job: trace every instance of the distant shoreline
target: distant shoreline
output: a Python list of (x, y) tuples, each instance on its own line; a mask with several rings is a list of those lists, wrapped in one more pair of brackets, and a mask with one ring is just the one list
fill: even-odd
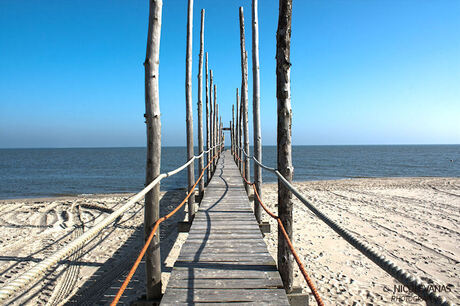
[[(309, 144), (291, 145), (294, 147), (349, 147), (364, 146), (368, 147), (377, 146), (460, 146), (460, 143), (456, 144)], [(75, 147), (8, 147), (0, 148), (0, 150), (32, 150), (36, 149), (38, 150), (45, 149), (43, 150), (50, 149), (98, 149), (130, 149), (134, 148), (145, 149), (145, 146), (117, 146), (95, 147), (80, 147)], [(162, 146), (162, 148), (186, 148), (186, 146), (171, 146)], [(276, 144), (271, 144), (269, 145), (264, 145), (261, 147), (276, 147)], [(230, 143), (226, 147), (228, 150), (230, 147)], [(254, 145), (250, 145), (251, 149)], [(195, 148), (199, 148), (196, 145)]]
[[(90, 193), (68, 194), (63, 194), (49, 195), (41, 197), (41, 196), (22, 197), (0, 198), (0, 204), (7, 202), (15, 201), (32, 202), (41, 202), (55, 200), (73, 199), (86, 197), (87, 198), (95, 198), (103, 196), (131, 196), (135, 194), (141, 190), (134, 192), (122, 192), (100, 193)], [(378, 179), (382, 180), (415, 179), (419, 178), (430, 179), (455, 179), (460, 178), (460, 176), (445, 177), (429, 176), (407, 177), (361, 177), (354, 177), (337, 179), (329, 180), (331, 179), (319, 180), (294, 180), (294, 184), (299, 184), (319, 182), (331, 183), (349, 180), (357, 181), (358, 180), (368, 180)], [(185, 187), (181, 188), (177, 188), (165, 190), (161, 190), (161, 192), (165, 192), (185, 190)], [(275, 181), (265, 181), (262, 185), (275, 185), (278, 183)]]

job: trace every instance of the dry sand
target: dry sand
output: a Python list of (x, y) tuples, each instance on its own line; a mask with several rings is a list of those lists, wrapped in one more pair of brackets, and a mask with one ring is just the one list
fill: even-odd
[[(398, 265), (429, 283), (445, 286), (440, 293), (449, 300), (458, 304), (460, 300), (460, 227), (460, 178), (385, 178), (383, 179), (358, 179), (296, 183), (296, 187), (319, 209), (361, 239), (377, 249)], [(294, 244), (309, 273), (326, 304), (360, 305), (411, 304), (400, 302), (404, 299), (420, 304), (424, 304), (412, 293), (394, 292), (394, 286), (400, 284), (350, 245), (308, 210), (297, 198), (294, 202)], [(277, 184), (266, 184), (263, 188), (263, 200), (276, 213)], [(270, 219), (272, 232), (264, 238), (271, 254), (276, 260), (276, 223)], [(309, 292), (301, 274), (296, 268), (294, 285), (302, 287), (304, 292)]]
[[(397, 264), (425, 280), (449, 287), (440, 293), (457, 304), (460, 300), (459, 268), (460, 254), (460, 230), (458, 226), (460, 217), (460, 178), (392, 178), (388, 179), (357, 179), (333, 181), (299, 182), (295, 184), (309, 200), (334, 220), (338, 220), (343, 226), (378, 249)], [(65, 244), (74, 239), (119, 206), (126, 202), (130, 194), (115, 194), (56, 198), (0, 201), (0, 286), (4, 285)], [(82, 305), (106, 304), (111, 301), (140, 249), (143, 241), (143, 218), (142, 205), (138, 204), (111, 227), (107, 228), (90, 243), (11, 301), (12, 304), (43, 305), (75, 304)], [(368, 305), (401, 304), (400, 299), (412, 294), (392, 293), (398, 283), (347, 243), (318, 219), (296, 199), (294, 207), (294, 244), (315, 284), (327, 305)], [(162, 276), (164, 288), (174, 262), (188, 234), (177, 234), (176, 224), (185, 217), (182, 211), (161, 227), (163, 272)], [(141, 264), (121, 301), (124, 305), (144, 294), (144, 268)], [(162, 194), (161, 207), (162, 215), (173, 209), (185, 196), (185, 191), (173, 191)], [(263, 188), (263, 201), (276, 213), (277, 184), (265, 184)], [(270, 252), (276, 260), (276, 224), (270, 219), (272, 232), (264, 237)], [(307, 287), (300, 273), (295, 269), (295, 285), (308, 292)], [(413, 304), (424, 304), (419, 301)]]
[[(112, 194), (108, 195), (89, 195), (43, 199), (0, 200), (0, 228), (1, 232), (0, 245), (0, 286), (4, 285), (29, 269), (34, 265), (80, 235), (127, 201), (132, 194)], [(110, 227), (106, 228), (87, 245), (62, 263), (54, 270), (11, 300), (7, 304), (24, 305), (85, 305), (108, 304), (113, 298), (139, 253), (143, 243), (143, 207), (139, 202), (126, 213)], [(176, 223), (184, 218), (184, 211), (182, 210), (172, 218), (163, 223), (160, 230), (162, 242), (161, 247), (162, 258), (164, 263), (162, 279), (165, 284), (183, 242), (186, 238), (186, 234), (177, 234)], [(125, 295), (121, 300), (121, 304), (127, 304), (143, 295), (145, 279), (143, 262), (141, 263), (128, 288)], [(162, 192), (161, 204), (161, 215), (172, 210), (185, 196), (185, 191)], [(165, 264), (169, 262), (169, 269)]]

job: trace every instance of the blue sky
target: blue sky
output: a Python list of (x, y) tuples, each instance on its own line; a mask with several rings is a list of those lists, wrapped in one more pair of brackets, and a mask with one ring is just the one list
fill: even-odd
[[(291, 49), (292, 73), (293, 143), (309, 145), (336, 144), (419, 144), (460, 143), (460, 1), (427, 1), (419, 0), (375, 1), (364, 0), (344, 1), (314, 1), (294, 0)], [(0, 5), (0, 148), (17, 147), (78, 147), (145, 146), (144, 101), (144, 71), (142, 65), (145, 55), (148, 15), (148, 0), (75, 1), (1, 0)], [(195, 0), (194, 11), (193, 71), (194, 123), (196, 137), (197, 118), (196, 113), (200, 10), (206, 8), (205, 31), (205, 45), (218, 87), (218, 99), (225, 123), (231, 119), (231, 106), (235, 101), (235, 90), (241, 83), (239, 40), (238, 7), (244, 6), (246, 29), (246, 46), (250, 55), (251, 45), (251, 1), (233, 0), (221, 1)], [(187, 1), (182, 0), (164, 0), (160, 60), (160, 95), (163, 145), (185, 145), (185, 49)], [(261, 83), (261, 114), (263, 145), (276, 144), (275, 34), (277, 26), (278, 0), (262, 0), (259, 8)], [(249, 61), (249, 109), (252, 113), (252, 69)]]

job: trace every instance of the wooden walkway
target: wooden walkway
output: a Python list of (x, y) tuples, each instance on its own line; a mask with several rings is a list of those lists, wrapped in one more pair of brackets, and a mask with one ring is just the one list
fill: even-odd
[(221, 156), (215, 174), (206, 189), (201, 205), (190, 230), (188, 238), (182, 248), (178, 259), (175, 264), (164, 296), (161, 301), (162, 305), (208, 303), (266, 304), (289, 305), (282, 282), (274, 261), (267, 249), (247, 197), (239, 171), (229, 151), (225, 151)]

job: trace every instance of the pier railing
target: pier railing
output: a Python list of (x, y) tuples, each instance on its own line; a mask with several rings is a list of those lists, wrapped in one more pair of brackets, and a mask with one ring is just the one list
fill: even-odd
[[(198, 182), (202, 177), (204, 172), (215, 159), (219, 157), (223, 143), (222, 142), (197, 155), (194, 156), (181, 166), (171, 171), (159, 175), (149, 184), (143, 189), (132, 197), (128, 202), (112, 213), (106, 218), (99, 222), (89, 230), (56, 252), (33, 267), (29, 270), (0, 289), (0, 304), (13, 296), (17, 292), (23, 289), (33, 281), (39, 277), (44, 275), (48, 270), (53, 268), (57, 263), (76, 251), (90, 241), (103, 230), (112, 223), (119, 217), (131, 208), (139, 201), (143, 199), (148, 192), (165, 178), (172, 176), (180, 172), (189, 166), (194, 160), (199, 159), (204, 155), (214, 150), (217, 152), (210, 160), (207, 167), (203, 169)], [(186, 199), (195, 191), (194, 189), (189, 190)]]
[[(395, 264), (395, 263), (376, 250), (366, 242), (362, 241), (318, 209), (301, 194), (277, 169), (269, 167), (259, 162), (255, 157), (248, 154), (239, 146), (235, 144), (236, 149), (234, 153), (235, 158), (243, 163), (236, 152), (237, 150), (243, 153), (243, 157), (246, 161), (252, 159), (255, 163), (264, 169), (276, 175), (281, 183), (282, 183), (312, 212), (322, 221), (332, 229), (357, 250), (376, 264), (391, 276), (400, 282), (410, 290), (416, 294), (429, 305), (443, 305), (441, 306), (454, 305), (432, 290), (429, 289), (433, 286), (430, 286), (419, 278), (414, 276), (404, 269)], [(253, 183), (247, 181), (245, 177), (243, 168), (242, 176), (246, 184), (252, 185), (256, 196), (258, 197), (257, 191)], [(261, 205), (271, 217), (275, 217), (266, 209), (259, 197), (259, 202)]]

